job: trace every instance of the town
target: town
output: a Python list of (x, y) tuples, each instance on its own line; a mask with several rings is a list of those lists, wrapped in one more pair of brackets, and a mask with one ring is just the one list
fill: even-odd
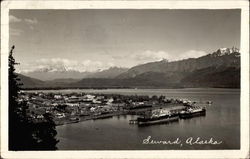
[(108, 94), (101, 94), (79, 93), (53, 93), (37, 92), (21, 91), (19, 95), (19, 102), (26, 102), (28, 107), (28, 112), (33, 119), (37, 121), (42, 120), (44, 118), (43, 114), (48, 113), (52, 114), (54, 120), (56, 125), (60, 125), (82, 121), (89, 120), (95, 120), (100, 119), (107, 118), (118, 115), (125, 115), (129, 114), (134, 115), (139, 115), (143, 114), (148, 110), (159, 108), (169, 108), (173, 111), (183, 110), (184, 107), (196, 103), (185, 99), (179, 99), (167, 98), (164, 96), (148, 96), (130, 95)]

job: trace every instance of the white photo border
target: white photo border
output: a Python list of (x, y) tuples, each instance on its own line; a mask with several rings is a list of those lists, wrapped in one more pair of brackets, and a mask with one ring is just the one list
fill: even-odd
[[(44, 1), (41, 0), (37, 1), (5, 1), (1, 2), (1, 147), (1, 157), (6, 158), (24, 158), (26, 159), (31, 158), (35, 159), (36, 158), (249, 158), (249, 3), (247, 0), (243, 1), (227, 1), (223, 0), (217, 1), (144, 1)], [(129, 151), (16, 151), (8, 151), (8, 65), (9, 43), (9, 9), (241, 9), (241, 40), (240, 44), (241, 56), (241, 104), (240, 141), (241, 145), (240, 150), (165, 150)]]

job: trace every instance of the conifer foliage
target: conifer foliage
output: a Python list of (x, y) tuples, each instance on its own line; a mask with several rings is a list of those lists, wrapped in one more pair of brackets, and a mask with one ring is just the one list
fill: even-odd
[(8, 62), (9, 62), (9, 101), (9, 150), (16, 150), (14, 151), (21, 150), (57, 150), (56, 145), (58, 141), (55, 137), (57, 133), (55, 128), (55, 124), (52, 116), (48, 113), (44, 114), (44, 119), (38, 122), (33, 119), (29, 114), (28, 107), (26, 101), (19, 101), (18, 98), (20, 91), (21, 85), (20, 80), (15, 72), (15, 66), (17, 64), (13, 56), (13, 51), (15, 47), (12, 46), (9, 56)]

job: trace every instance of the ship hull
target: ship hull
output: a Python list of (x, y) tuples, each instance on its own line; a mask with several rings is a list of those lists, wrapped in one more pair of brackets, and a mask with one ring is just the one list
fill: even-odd
[(189, 112), (181, 114), (179, 114), (180, 118), (183, 119), (195, 117), (201, 116), (205, 116), (206, 114), (206, 110), (200, 110), (202, 111), (194, 112)]
[(102, 115), (93, 117), (93, 120), (104, 119), (108, 118), (112, 118), (114, 116), (112, 114), (108, 114), (106, 115)]
[(158, 124), (171, 122), (178, 121), (179, 120), (179, 116), (173, 116), (175, 117), (161, 118), (163, 119), (154, 120), (140, 121), (138, 121), (138, 125), (149, 125)]

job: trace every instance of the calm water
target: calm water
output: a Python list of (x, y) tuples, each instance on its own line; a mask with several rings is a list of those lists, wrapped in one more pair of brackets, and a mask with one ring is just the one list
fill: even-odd
[[(128, 121), (131, 119), (136, 119), (136, 116), (129, 115), (100, 120), (90, 121), (86, 121), (78, 123), (60, 126), (57, 127), (58, 134), (57, 137), (60, 141), (58, 145), (59, 150), (136, 150), (157, 149), (161, 150), (176, 149), (240, 149), (240, 89), (136, 89), (109, 89), (107, 90), (57, 90), (53, 91), (69, 93), (70, 92), (80, 92), (103, 93), (116, 93), (126, 95), (130, 95), (134, 94), (141, 95), (164, 95), (168, 97), (181, 98), (185, 98), (196, 101), (210, 100), (213, 101), (212, 106), (207, 106), (207, 112), (205, 117), (196, 117), (191, 119), (181, 120), (173, 123), (140, 127), (136, 125), (129, 125)], [(222, 141), (222, 143), (218, 145), (192, 145), (185, 144), (186, 139), (190, 137), (199, 137), (204, 140), (212, 138), (217, 141)], [(170, 140), (174, 141), (177, 137), (182, 141), (183, 145), (166, 145), (158, 144), (152, 145), (142, 144), (143, 139), (147, 138), (149, 135), (155, 140)]]

